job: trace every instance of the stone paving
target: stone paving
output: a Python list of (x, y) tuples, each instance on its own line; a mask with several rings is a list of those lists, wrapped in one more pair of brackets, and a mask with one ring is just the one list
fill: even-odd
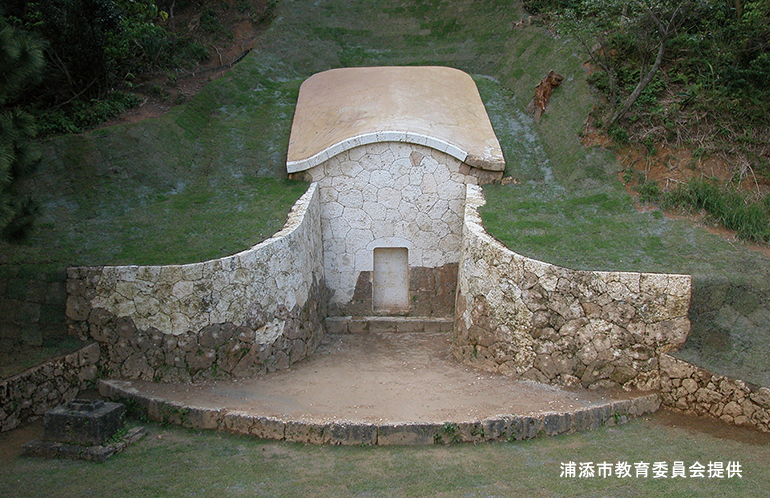
[(540, 436), (581, 431), (622, 422), (634, 417), (657, 410), (661, 398), (655, 393), (573, 389), (511, 379), (502, 375), (482, 372), (458, 363), (449, 356), (449, 333), (371, 333), (367, 334), (328, 334), (314, 357), (294, 365), (291, 369), (249, 379), (191, 385), (133, 381), (105, 380), (100, 383), (100, 394), (116, 399), (131, 398), (152, 419), (196, 428), (222, 430), (273, 439), (322, 444), (419, 444), (519, 440)]

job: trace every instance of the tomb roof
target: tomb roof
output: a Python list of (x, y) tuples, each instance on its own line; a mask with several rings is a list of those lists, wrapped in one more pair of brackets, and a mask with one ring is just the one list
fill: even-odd
[(405, 142), (428, 146), (451, 155), (471, 166), (492, 171), (503, 171), (505, 167), (502, 151), (495, 135), (474, 81), (468, 74), (454, 68), (429, 66), (345, 68), (328, 70), (311, 76), (301, 85), (290, 137), (287, 160), (287, 172), (292, 173), (309, 169), (346, 150), (369, 143), (390, 141)]

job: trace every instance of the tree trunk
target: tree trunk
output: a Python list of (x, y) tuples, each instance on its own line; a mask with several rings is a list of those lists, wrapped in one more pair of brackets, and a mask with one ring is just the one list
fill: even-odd
[(620, 110), (615, 112), (610, 120), (610, 125), (612, 125), (626, 114), (630, 108), (636, 101), (649, 83), (651, 82), (661, 65), (663, 60), (667, 38), (664, 37), (661, 41), (655, 61), (653, 65), (639, 82), (634, 90), (624, 102)]

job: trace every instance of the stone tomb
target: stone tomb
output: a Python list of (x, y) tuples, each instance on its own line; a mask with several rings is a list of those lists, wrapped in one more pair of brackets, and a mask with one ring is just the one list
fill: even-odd
[(324, 272), (327, 288), (332, 292), (329, 304), (329, 316), (395, 315), (417, 317), (449, 316), (453, 315), (458, 263), (460, 259), (466, 185), (501, 180), (505, 166), (502, 153), (473, 79), (462, 71), (444, 67), (378, 67), (335, 69), (313, 75), (301, 85), (289, 143), (287, 169), (290, 176), (318, 183), (320, 193)]
[(189, 265), (68, 268), (67, 325), (74, 335), (99, 342), (101, 367), (110, 376), (170, 382), (202, 381), (217, 378), (240, 378), (287, 368), (313, 354), (326, 333), (453, 331), (452, 354), (466, 364), (515, 377), (549, 383), (648, 390), (659, 389), (658, 354), (679, 348), (689, 332), (690, 276), (571, 270), (516, 254), (486, 234), (477, 209), (485, 203), (479, 184), (500, 179), (506, 165), (473, 79), (463, 72), (443, 67), (340, 68), (311, 76), (300, 88), (287, 157), (287, 170), (291, 176), (313, 181), (291, 211), (283, 229), (267, 240), (235, 255)]

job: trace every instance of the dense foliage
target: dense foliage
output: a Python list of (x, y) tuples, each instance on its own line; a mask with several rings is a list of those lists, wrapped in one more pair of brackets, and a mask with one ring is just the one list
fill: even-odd
[(589, 61), (602, 70), (592, 74), (591, 81), (606, 97), (606, 107), (597, 111), (597, 120), (614, 138), (649, 145), (656, 143), (673, 146), (688, 146), (703, 154), (719, 154), (735, 163), (738, 176), (754, 173), (770, 177), (770, 54), (770, 0), (749, 1), (739, 0), (531, 0), (524, 3), (529, 10), (580, 41)]
[(91, 128), (142, 102), (137, 95), (115, 90), (118, 86), (131, 86), (131, 82), (141, 74), (168, 68), (175, 68), (207, 59), (207, 50), (190, 38), (178, 36), (166, 26), (169, 15), (164, 9), (173, 10), (176, 0), (4, 0), (0, 5), (0, 238), (11, 239), (22, 237), (30, 225), (36, 210), (33, 203), (19, 190), (19, 180), (39, 161), (40, 153), (34, 139), (36, 135), (76, 132)]
[(142, 73), (206, 59), (209, 55), (204, 48), (188, 37), (180, 37), (164, 27), (170, 17), (155, 0), (42, 0), (35, 2), (24, 0), (5, 0), (0, 7), (0, 25), (14, 26), (30, 32), (43, 42), (46, 66), (42, 79), (36, 87), (28, 87), (21, 98), (30, 110), (40, 116), (42, 132), (59, 133), (78, 131), (98, 121), (109, 118), (138, 102), (138, 98), (119, 93), (111, 95), (115, 87), (133, 80)]
[(10, 27), (1, 27), (0, 32), (0, 237), (5, 238), (14, 238), (20, 236), (31, 222), (34, 209), (31, 201), (19, 193), (17, 189), (19, 179), (36, 164), (40, 156), (39, 150), (34, 141), (35, 131), (34, 118), (18, 106), (18, 98), (27, 86), (36, 82), (42, 74), (43, 64), (42, 45), (27, 33)]

